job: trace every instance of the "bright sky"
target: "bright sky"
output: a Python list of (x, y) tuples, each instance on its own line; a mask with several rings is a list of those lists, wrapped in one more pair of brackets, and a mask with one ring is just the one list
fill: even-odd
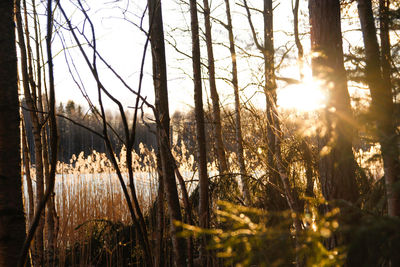
[[(132, 89), (138, 90), (140, 69), (144, 46), (145, 36), (134, 24), (139, 25), (143, 10), (145, 1), (131, 1), (127, 6), (127, 0), (115, 1), (106, 0), (98, 1), (88, 1), (90, 8), (89, 15), (95, 26), (98, 50), (108, 62), (126, 81)], [(193, 83), (190, 77), (192, 72), (191, 60), (178, 53), (166, 42), (169, 86), (169, 100), (171, 113), (177, 110), (186, 110), (193, 105)], [(281, 56), (286, 49), (284, 46), (293, 47), (292, 53), (283, 61), (282, 68), (277, 72), (278, 76), (283, 76), (298, 79), (298, 69), (294, 58), (297, 53), (292, 36), (288, 36), (284, 31), (292, 33), (292, 23), (291, 0), (275, 1), (274, 21), (276, 57), (276, 63), (280, 61)], [(178, 49), (188, 54), (191, 54), (190, 23), (188, 5), (178, 4), (174, 1), (163, 1), (164, 30), (166, 39), (171, 42), (176, 42)], [(262, 82), (262, 61), (258, 59), (249, 60), (239, 57), (238, 62), (240, 88), (247, 88), (241, 94), (243, 102), (249, 99), (256, 105), (261, 107), (265, 106), (265, 98), (258, 88), (249, 84)], [(72, 79), (67, 65), (64, 53), (59, 53), (55, 60), (56, 95), (58, 101), (65, 102), (70, 99), (82, 104), (86, 104), (77, 86)], [(254, 47), (247, 20), (242, 7), (231, 4), (234, 28), (237, 44), (256, 55), (261, 55)], [(99, 70), (101, 79), (113, 95), (122, 102), (125, 107), (135, 105), (135, 96), (126, 89), (105, 66), (99, 63)], [(79, 76), (93, 102), (97, 105), (97, 92), (96, 85), (78, 50), (74, 47), (67, 50), (71, 53), (78, 71), (73, 70), (75, 78)], [(230, 56), (228, 48), (215, 44), (214, 49), (218, 77), (231, 77)], [(144, 70), (144, 75), (142, 92), (152, 104), (154, 100), (151, 71), (151, 55), (148, 48)], [(312, 98), (321, 99), (320, 95), (316, 91), (310, 90), (299, 93), (299, 88), (293, 85), (283, 89), (283, 84), (279, 84), (282, 93), (279, 97), (280, 104), (286, 98), (298, 99), (299, 96), (309, 93)], [(222, 105), (229, 105), (233, 103), (233, 92), (230, 86), (220, 78), (217, 83)], [(222, 0), (211, 1), (212, 15), (225, 22), (225, 7)], [(222, 26), (213, 23), (213, 39), (217, 42), (223, 42), (227, 45), (227, 32)], [(70, 5), (64, 7), (71, 16), (73, 23), (82, 29), (83, 16)], [(304, 15), (307, 11), (307, 1), (301, 1), (300, 32), (308, 31), (308, 18)], [(253, 14), (254, 24), (258, 32), (263, 32), (262, 15)], [(54, 42), (54, 55), (61, 50), (60, 39), (57, 35)], [(306, 55), (309, 51), (309, 40), (306, 35), (302, 41)], [(72, 46), (71, 36), (64, 31), (63, 35), (68, 46)], [(107, 100), (106, 109), (115, 110), (116, 106)], [(144, 30), (148, 28), (148, 17), (144, 18)], [(249, 1), (250, 3), (259, 2), (257, 8), (262, 9), (262, 1)], [(204, 25), (202, 14), (199, 14), (200, 26)], [(206, 60), (207, 55), (204, 47), (202, 51), (202, 57)], [(89, 26), (86, 22), (85, 29), (89, 34)], [(356, 42), (360, 42), (360, 38), (355, 36)], [(208, 81), (204, 81), (203, 85), (208, 85)], [(124, 14), (128, 20), (123, 20)], [(207, 73), (203, 69), (203, 76)], [(60, 19), (60, 13), (56, 18)], [(205, 96), (209, 95), (208, 91)]]

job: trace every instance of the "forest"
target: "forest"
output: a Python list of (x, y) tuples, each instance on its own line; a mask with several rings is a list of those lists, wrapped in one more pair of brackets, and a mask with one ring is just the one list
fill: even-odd
[(1, 0), (0, 5), (0, 172), (0, 267), (43, 266), (148, 266), (217, 266), (400, 266), (400, 2), (394, 0), (148, 0)]

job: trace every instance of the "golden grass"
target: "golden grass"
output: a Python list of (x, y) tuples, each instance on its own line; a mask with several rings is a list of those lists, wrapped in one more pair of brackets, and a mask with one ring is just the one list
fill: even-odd
[[(64, 253), (75, 244), (83, 244), (87, 241), (87, 237), (78, 227), (92, 220), (104, 220), (112, 222), (119, 222), (129, 226), (132, 222), (122, 190), (114, 169), (106, 154), (94, 151), (89, 155), (85, 156), (83, 152), (77, 156), (73, 155), (69, 163), (58, 162), (57, 167), (55, 194), (55, 201), (58, 220), (58, 226), (57, 247), (59, 252), (58, 257), (59, 261), (58, 266), (64, 266), (67, 255)], [(144, 214), (148, 214), (151, 206), (156, 199), (158, 183), (155, 152), (140, 144), (139, 152), (132, 152), (136, 191), (140, 206)], [(196, 171), (194, 156), (189, 154), (184, 144), (174, 147), (173, 152), (185, 181), (193, 180)], [(370, 159), (374, 154), (379, 153), (379, 147), (374, 146), (368, 151), (360, 151), (355, 154), (360, 166), (370, 171), (373, 177), (381, 177), (382, 165), (380, 160), (371, 161)], [(254, 173), (262, 173), (260, 159), (246, 155), (246, 163)], [(126, 149), (122, 148), (121, 153), (117, 156), (119, 168), (124, 175), (125, 181), (128, 186), (126, 162), (125, 163)], [(235, 153), (229, 153), (228, 158), (232, 173), (237, 173), (239, 170)], [(304, 182), (304, 167), (299, 163), (290, 167), (299, 173), (299, 182)], [(209, 163), (208, 168), (210, 173), (217, 173), (217, 163)], [(198, 182), (187, 182), (188, 192), (193, 190)], [(35, 171), (33, 167), (32, 173), (34, 181)], [(81, 253), (77, 257), (81, 257), (86, 253)], [(28, 203), (27, 196), (24, 203)], [(80, 259), (83, 263), (86, 259)]]

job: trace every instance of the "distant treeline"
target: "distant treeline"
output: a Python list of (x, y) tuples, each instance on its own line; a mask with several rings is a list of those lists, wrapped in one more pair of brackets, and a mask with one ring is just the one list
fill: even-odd
[[(60, 115), (57, 120), (58, 126), (59, 141), (58, 160), (64, 162), (69, 162), (73, 154), (77, 155), (83, 151), (87, 156), (94, 150), (102, 153), (106, 153), (104, 141), (97, 135), (78, 125), (80, 124), (102, 134), (102, 125), (100, 120), (94, 115), (92, 111), (78, 104), (71, 100), (66, 103), (60, 102), (57, 108), (57, 114)], [(170, 139), (173, 144), (179, 146), (183, 143), (186, 148), (186, 153), (197, 158), (194, 111), (191, 110), (186, 112), (182, 112), (176, 111), (171, 117), (171, 122)], [(155, 135), (156, 128), (154, 122), (150, 121), (144, 123), (139, 118), (136, 128), (136, 137), (134, 145), (134, 149), (138, 152), (140, 143), (151, 149), (157, 150), (157, 143)], [(118, 136), (124, 139), (124, 135), (122, 123), (118, 116), (109, 111), (106, 114), (107, 120), (115, 132), (109, 130), (110, 141), (115, 149), (115, 153), (119, 154), (122, 146), (122, 143)], [(228, 151), (235, 151), (234, 145), (234, 130), (232, 118), (233, 114), (233, 110), (226, 109), (223, 115), (222, 121), (223, 131), (223, 137), (225, 141), (225, 149)], [(208, 162), (212, 162), (216, 159), (215, 142), (212, 132), (214, 126), (211, 122), (211, 115), (209, 111), (205, 111), (206, 127), (206, 137), (208, 141), (207, 156)], [(32, 125), (29, 112), (23, 100), (23, 115), (29, 148), (31, 153), (31, 163), (35, 162), (35, 153), (34, 153)], [(246, 130), (246, 122), (242, 127)]]
[[(87, 156), (94, 150), (102, 153), (106, 152), (104, 141), (97, 135), (72, 122), (73, 121), (89, 128), (101, 134), (102, 134), (102, 127), (101, 122), (92, 112), (77, 104), (74, 101), (70, 100), (64, 105), (61, 101), (57, 108), (57, 114), (62, 115), (72, 120), (72, 121), (62, 117), (58, 117), (57, 121), (58, 125), (59, 143), (58, 160), (64, 162), (69, 162), (73, 154), (77, 155), (83, 151)], [(148, 147), (156, 149), (155, 124), (151, 122), (147, 123), (138, 122), (136, 128), (136, 137), (133, 149), (138, 150), (140, 142), (144, 144)], [(116, 133), (109, 130), (110, 140), (115, 149), (115, 153), (120, 153), (122, 143), (118, 136), (124, 138), (122, 123), (112, 112), (106, 112), (107, 120)], [(32, 126), (29, 111), (25, 108), (23, 111), (24, 122), (26, 126), (29, 148), (32, 156), (31, 161), (35, 163)]]

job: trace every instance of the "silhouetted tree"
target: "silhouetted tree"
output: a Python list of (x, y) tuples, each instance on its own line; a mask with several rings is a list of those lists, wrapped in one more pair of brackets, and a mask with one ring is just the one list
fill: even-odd
[(17, 61), (16, 48), (15, 44), (14, 11), (13, 1), (2, 1), (0, 4), (0, 33), (2, 37), (0, 40), (0, 217), (0, 266), (17, 266), (18, 257), (25, 237), (25, 220), (22, 203), (21, 180), (20, 155), (20, 135), (19, 128), (20, 122), (18, 96)]

